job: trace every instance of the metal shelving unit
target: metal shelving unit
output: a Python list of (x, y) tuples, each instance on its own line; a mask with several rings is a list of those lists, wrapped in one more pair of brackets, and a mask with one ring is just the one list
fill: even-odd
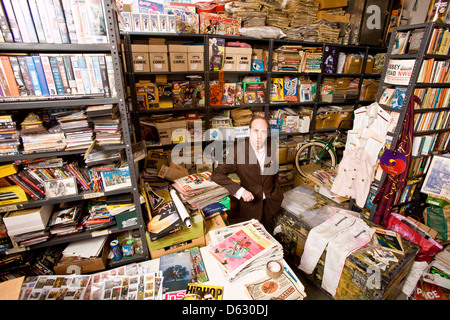
[[(402, 108), (398, 109), (382, 106), (386, 111), (391, 111), (400, 112), (400, 114), (395, 131), (389, 135), (393, 137), (391, 144), (391, 151), (395, 148), (401, 132), (406, 112), (406, 108), (416, 88), (449, 88), (450, 84), (446, 83), (418, 83), (417, 81), (420, 70), (425, 59), (433, 58), (442, 59), (450, 59), (450, 56), (446, 55), (426, 54), (428, 47), (434, 29), (442, 27), (450, 28), (450, 25), (444, 24), (440, 22), (432, 22), (406, 26), (402, 26), (395, 28), (391, 36), (385, 60), (385, 64), (383, 70), (377, 95), (378, 102), (384, 90), (385, 86), (384, 80), (386, 75), (388, 63), (392, 59), (415, 59), (415, 63), (412, 72), (407, 88)], [(423, 28), (424, 32), (421, 40), (420, 47), (417, 53), (398, 54), (392, 55), (390, 53), (394, 45), (397, 32), (401, 32)], [(413, 136), (418, 136), (446, 132), (450, 131), (450, 127), (445, 129), (421, 131), (415, 131)], [(414, 109), (414, 113), (418, 113), (442, 111), (448, 110), (449, 106), (444, 108), (426, 109)], [(383, 172), (381, 179), (375, 182), (378, 186), (382, 185), (387, 177), (387, 173)], [(370, 215), (369, 219), (373, 220), (377, 207), (375, 203), (370, 211)], [(401, 204), (409, 204), (410, 202)], [(400, 204), (395, 205), (400, 207)]]
[[(123, 150), (125, 154), (130, 173), (132, 187), (105, 192), (84, 191), (79, 194), (65, 197), (23, 202), (0, 207), (0, 212), (38, 207), (44, 205), (65, 202), (75, 202), (88, 199), (131, 193), (135, 204), (138, 224), (126, 228), (120, 229), (116, 226), (98, 231), (87, 231), (71, 235), (52, 238), (45, 242), (32, 246), (26, 249), (42, 248), (64, 243), (86, 239), (105, 234), (114, 234), (129, 230), (138, 230), (142, 241), (143, 255), (136, 254), (131, 258), (123, 259), (118, 262), (111, 262), (108, 266), (113, 267), (133, 262), (142, 261), (150, 259), (149, 251), (146, 238), (146, 224), (142, 212), (140, 196), (132, 150), (132, 144), (129, 127), (129, 116), (124, 96), (123, 77), (123, 71), (121, 61), (119, 57), (119, 37), (116, 13), (113, 8), (112, 0), (104, 0), (104, 14), (110, 42), (106, 44), (40, 44), (18, 43), (0, 43), (0, 51), (11, 53), (49, 53), (53, 52), (64, 53), (104, 53), (112, 56), (117, 97), (107, 98), (98, 95), (90, 96), (52, 97), (46, 98), (40, 97), (35, 100), (29, 99), (3, 99), (0, 105), (0, 110), (4, 111), (13, 110), (25, 110), (87, 106), (111, 104), (117, 104), (119, 108), (122, 127), (122, 134), (123, 144), (110, 146), (102, 146), (97, 148), (107, 150)], [(59, 156), (71, 156), (82, 155), (87, 150), (77, 150), (75, 151), (68, 151), (0, 156), (0, 162), (10, 162), (16, 160), (32, 159)]]

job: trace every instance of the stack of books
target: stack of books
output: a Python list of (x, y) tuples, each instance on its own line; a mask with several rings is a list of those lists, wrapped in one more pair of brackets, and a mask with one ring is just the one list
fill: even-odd
[(43, 121), (34, 113), (30, 113), (21, 123), (21, 127), (20, 134), (22, 140), (23, 148), (23, 153), (47, 152), (54, 151), (61, 151), (65, 149), (66, 145), (65, 136), (63, 132), (54, 131), (53, 130), (51, 134), (43, 125)]
[(2, 115), (0, 118), (0, 155), (7, 155), (18, 154), (19, 146), (20, 145), (19, 134), (16, 128), (16, 123), (12, 119), (12, 115)]
[(54, 114), (60, 126), (66, 137), (66, 150), (86, 149), (92, 144), (93, 132), (89, 125), (86, 115), (83, 110), (70, 110), (72, 111), (59, 112)]
[(88, 211), (89, 215), (85, 222), (85, 226), (88, 231), (110, 226), (115, 224), (115, 220), (112, 217), (108, 209), (107, 203), (104, 201), (93, 201), (88, 206)]
[(242, 223), (236, 224), (210, 231), (211, 245), (209, 251), (213, 257), (217, 260), (220, 268), (223, 272), (226, 279), (232, 283), (235, 281), (243, 278), (250, 273), (256, 270), (263, 270), (269, 260), (283, 260), (283, 249), (281, 245), (264, 227), (259, 221), (253, 219)]
[(86, 113), (89, 121), (93, 123), (96, 142), (99, 145), (118, 144), (122, 143), (121, 127), (117, 105), (101, 105), (97, 106), (91, 106), (86, 109)]

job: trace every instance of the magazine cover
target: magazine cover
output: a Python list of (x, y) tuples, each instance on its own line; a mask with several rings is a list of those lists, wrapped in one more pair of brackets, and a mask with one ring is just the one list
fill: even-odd
[(148, 225), (148, 229), (150, 236), (150, 240), (154, 241), (164, 237), (178, 230), (178, 228), (182, 226), (182, 222), (179, 216), (178, 211), (172, 199), (162, 205), (152, 213), (152, 218)]
[(396, 87), (392, 98), (392, 102), (391, 107), (397, 109), (401, 109), (405, 99), (407, 87)]
[(187, 286), (186, 294), (183, 300), (223, 300), (223, 286), (217, 286), (200, 284), (188, 283), (188, 288)]
[(298, 77), (290, 76), (285, 76), (284, 79), (284, 90), (283, 92), (285, 101), (296, 102), (298, 102), (298, 89), (299, 81)]
[(109, 191), (127, 187), (131, 187), (131, 181), (129, 169), (130, 168), (126, 167), (122, 168), (116, 170), (101, 172), (101, 176), (104, 188), (105, 191)]
[(274, 245), (274, 244), (261, 235), (255, 228), (254, 225), (247, 225), (230, 236), (209, 249), (209, 251), (222, 265), (229, 274), (235, 275), (247, 265), (254, 260), (266, 250)]
[[(191, 261), (190, 252), (186, 251), (182, 251), (180, 252), (174, 253), (161, 256), (159, 269), (162, 273), (163, 279), (163, 294), (166, 300), (172, 300), (176, 292), (182, 291), (184, 296), (188, 284), (192, 282)], [(181, 297), (178, 294), (177, 297)]]
[(270, 100), (273, 101), (284, 101), (283, 86), (284, 82), (283, 78), (272, 78), (271, 80), (272, 84), (270, 94)]

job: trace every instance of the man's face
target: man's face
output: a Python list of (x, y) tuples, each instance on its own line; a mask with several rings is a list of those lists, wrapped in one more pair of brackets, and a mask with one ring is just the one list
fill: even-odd
[(258, 149), (262, 146), (263, 146), (268, 136), (268, 129), (266, 121), (265, 121), (261, 119), (257, 119), (252, 122), (250, 130), (250, 141), (254, 147)]

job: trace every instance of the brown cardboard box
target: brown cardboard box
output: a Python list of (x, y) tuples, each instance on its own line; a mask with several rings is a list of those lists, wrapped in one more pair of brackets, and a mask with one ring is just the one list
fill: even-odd
[(204, 46), (202, 45), (189, 45), (191, 46), (187, 46), (188, 52), (188, 71), (204, 71)]
[(315, 0), (319, 3), (319, 7), (322, 11), (322, 9), (331, 9), (335, 8), (346, 7), (348, 4), (347, 0)]
[(237, 71), (237, 58), (238, 48), (234, 47), (225, 47), (224, 61), (223, 66), (223, 70), (226, 71)]
[(150, 71), (153, 72), (168, 72), (169, 70), (169, 62), (167, 52), (167, 46), (165, 45), (148, 45), (150, 64)]
[(105, 269), (108, 255), (109, 251), (109, 246), (105, 245), (100, 256), (96, 258), (73, 263), (69, 263), (61, 265), (55, 265), (53, 269), (54, 269), (55, 274), (61, 275), (66, 274), (72, 274), (72, 271), (68, 272), (67, 268), (74, 265), (80, 267), (81, 269), (80, 271), (82, 274), (89, 273)]
[(243, 48), (239, 47), (237, 51), (236, 57), (237, 63), (236, 68), (237, 66), (236, 71), (250, 71), (251, 69), (251, 64), (252, 48)]
[(133, 67), (135, 72), (148, 72), (150, 71), (149, 60), (148, 45), (136, 44), (132, 44), (131, 46), (133, 63)]
[(319, 129), (330, 128), (336, 127), (336, 120), (338, 115), (336, 113), (332, 112), (328, 112), (326, 113), (322, 113), (317, 115), (316, 118), (315, 129)]
[(163, 145), (172, 143), (171, 136), (171, 126), (170, 122), (158, 122), (160, 123), (156, 123), (156, 128), (157, 128), (160, 140), (160, 143)]
[(187, 46), (183, 45), (168, 45), (170, 62), (170, 71), (175, 72), (184, 72), (188, 71), (188, 59)]
[[(334, 127), (338, 127), (341, 121), (345, 120), (349, 120), (352, 119), (353, 112), (344, 111), (342, 112), (337, 112), (336, 114)], [(348, 121), (346, 121), (341, 123), (341, 128), (350, 128), (352, 124), (352, 122)]]
[(221, 228), (226, 226), (225, 223), (222, 218), (221, 215), (217, 215), (215, 216), (205, 220), (205, 239), (206, 245), (210, 245), (209, 244), (211, 241), (209, 234), (209, 231)]
[(327, 13), (327, 11), (325, 10), (321, 10), (316, 13), (317, 20), (324, 19), (337, 22), (344, 23), (348, 23), (350, 19), (350, 14), (348, 13), (343, 14), (345, 15), (335, 15)]
[(373, 70), (374, 63), (374, 59), (369, 57), (366, 61), (365, 74), (372, 74)]

